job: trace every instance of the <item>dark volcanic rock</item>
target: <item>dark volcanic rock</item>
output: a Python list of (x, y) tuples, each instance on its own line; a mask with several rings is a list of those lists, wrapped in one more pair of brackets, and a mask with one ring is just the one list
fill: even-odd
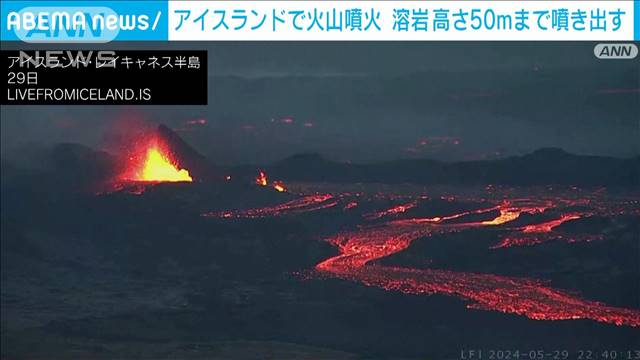
[(188, 144), (178, 135), (175, 132), (164, 125), (160, 125), (157, 130), (158, 135), (165, 143), (174, 156), (178, 159), (181, 166), (189, 170), (190, 174), (198, 181), (215, 180), (222, 180), (222, 176), (215, 166), (208, 161), (205, 157)]

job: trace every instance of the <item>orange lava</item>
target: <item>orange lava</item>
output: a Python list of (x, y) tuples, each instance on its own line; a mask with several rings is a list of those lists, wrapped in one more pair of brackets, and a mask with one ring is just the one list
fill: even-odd
[[(258, 175), (255, 179), (256, 184), (264, 187), (269, 186), (269, 183), (268, 178), (265, 172), (260, 170)], [(281, 192), (286, 192), (287, 190), (286, 186), (285, 185), (282, 181), (272, 181), (272, 186), (276, 191)]]
[[(592, 213), (572, 212), (561, 214), (558, 219), (535, 224), (514, 227), (508, 225), (524, 213), (538, 214), (552, 208), (577, 206), (586, 204), (585, 200), (547, 199), (534, 200), (513, 198), (484, 208), (425, 218), (413, 218), (397, 219), (381, 223), (360, 225), (354, 230), (341, 232), (324, 240), (338, 248), (339, 254), (316, 264), (315, 269), (319, 275), (354, 281), (366, 285), (409, 294), (441, 294), (453, 296), (470, 301), (468, 308), (490, 310), (523, 316), (537, 320), (557, 320), (586, 319), (623, 326), (640, 327), (640, 310), (614, 307), (595, 301), (583, 299), (571, 292), (553, 288), (538, 280), (469, 272), (459, 272), (440, 269), (418, 269), (379, 265), (375, 261), (405, 250), (417, 239), (475, 228), (500, 226), (499, 231), (520, 234), (525, 237), (515, 237), (512, 243), (503, 246), (530, 245), (532, 241), (546, 241), (552, 238), (559, 238), (569, 242), (595, 239), (599, 234), (580, 237), (567, 235), (554, 229), (563, 223)], [(245, 210), (208, 213), (203, 216), (230, 218), (235, 217), (263, 217), (292, 215), (330, 208), (345, 200), (344, 210), (358, 205), (348, 197), (325, 194), (312, 194), (275, 206)], [(420, 199), (366, 216), (369, 221), (390, 215), (397, 216), (416, 206)], [(615, 214), (628, 213), (627, 206), (620, 208), (591, 204), (599, 214)], [(465, 216), (487, 214), (496, 210), (500, 213), (490, 220), (464, 222)]]
[(193, 179), (188, 170), (180, 167), (177, 160), (173, 156), (166, 146), (156, 135), (144, 141), (140, 141), (132, 151), (128, 159), (128, 163), (124, 172), (120, 177), (121, 180), (127, 181), (150, 182), (192, 182)]
[(274, 189), (279, 192), (285, 192), (287, 191), (286, 186), (281, 182), (277, 181), (273, 183), (273, 185)]
[(517, 210), (507, 208), (505, 209), (500, 209), (500, 215), (492, 220), (482, 222), (483, 225), (499, 225), (515, 220), (519, 217), (521, 212)]
[(412, 202), (395, 206), (391, 208), (381, 211), (365, 215), (365, 218), (370, 220), (377, 219), (388, 216), (400, 214), (405, 212), (410, 209), (414, 208), (418, 203), (414, 201)]
[[(564, 291), (551, 288), (540, 281), (486, 274), (457, 272), (437, 269), (418, 269), (383, 266), (370, 263), (376, 260), (404, 250), (416, 239), (439, 233), (454, 231), (465, 226), (484, 226), (484, 223), (452, 224), (442, 224), (436, 223), (430, 221), (398, 221), (366, 227), (355, 231), (341, 233), (326, 240), (339, 249), (340, 254), (323, 261), (315, 266), (322, 273), (349, 280), (360, 282), (368, 286), (373, 286), (410, 294), (441, 294), (450, 295), (473, 301), (468, 307), (516, 314), (539, 320), (589, 319), (602, 322), (636, 327), (640, 325), (640, 310), (613, 307), (594, 301), (584, 300)], [(502, 211), (498, 217), (486, 224), (497, 224), (506, 218)], [(449, 215), (450, 219), (463, 216)], [(491, 210), (485, 209), (478, 212)]]
[[(574, 212), (561, 215), (558, 219), (547, 221), (542, 223), (527, 225), (516, 230), (521, 232), (504, 237), (499, 243), (491, 247), (494, 249), (516, 246), (530, 246), (553, 240), (564, 239), (564, 235), (554, 232), (553, 229), (568, 221), (575, 220), (590, 215), (589, 213), (580, 213)], [(573, 242), (582, 241), (586, 242), (601, 239), (603, 235), (599, 234), (590, 235), (588, 234), (583, 234), (579, 235), (572, 235), (566, 242)]]
[(256, 177), (255, 182), (257, 184), (261, 186), (267, 186), (268, 184), (268, 179), (266, 173), (262, 171), (260, 171), (258, 176)]
[(289, 201), (285, 203), (269, 207), (258, 208), (245, 210), (235, 210), (216, 212), (211, 212), (203, 214), (204, 217), (225, 218), (249, 218), (270, 217), (309, 212), (329, 208), (334, 206), (338, 203), (332, 195), (328, 194), (313, 194)]
[(146, 159), (142, 170), (140, 176), (137, 180), (141, 181), (162, 182), (192, 182), (193, 180), (187, 169), (179, 169), (165, 156), (156, 148), (150, 148), (147, 152)]
[(564, 214), (558, 219), (553, 220), (546, 222), (538, 224), (534, 224), (525, 226), (522, 230), (525, 233), (550, 232), (554, 228), (568, 221), (577, 219), (581, 218), (581, 214), (577, 213), (571, 213), (569, 214)]

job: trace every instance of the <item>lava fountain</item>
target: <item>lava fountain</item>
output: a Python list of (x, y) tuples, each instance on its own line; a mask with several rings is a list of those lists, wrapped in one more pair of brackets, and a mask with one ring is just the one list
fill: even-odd
[(180, 167), (178, 162), (171, 153), (158, 136), (154, 136), (150, 139), (140, 143), (128, 158), (129, 162), (122, 178), (124, 180), (130, 181), (151, 182), (192, 182), (193, 179), (188, 170)]
[(189, 173), (189, 171), (185, 169), (179, 169), (171, 163), (169, 159), (165, 156), (156, 148), (150, 148), (147, 152), (146, 159), (139, 180), (142, 181), (156, 181), (161, 182), (165, 181), (170, 182), (192, 182), (193, 180)]

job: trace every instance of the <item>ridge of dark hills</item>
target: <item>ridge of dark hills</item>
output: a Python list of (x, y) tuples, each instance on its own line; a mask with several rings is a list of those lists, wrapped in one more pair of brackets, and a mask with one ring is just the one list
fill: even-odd
[(317, 154), (298, 154), (278, 162), (269, 168), (272, 176), (289, 181), (357, 182), (402, 183), (475, 185), (482, 184), (525, 185), (551, 184), (593, 186), (638, 186), (640, 177), (640, 157), (626, 159), (598, 156), (576, 155), (557, 148), (543, 148), (526, 155), (494, 160), (488, 160), (453, 162), (444, 162), (428, 159), (399, 160), (369, 164), (350, 164), (328, 160)]

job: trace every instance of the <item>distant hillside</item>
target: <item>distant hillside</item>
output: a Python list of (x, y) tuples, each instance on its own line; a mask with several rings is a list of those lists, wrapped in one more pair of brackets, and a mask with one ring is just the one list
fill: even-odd
[(593, 186), (601, 185), (622, 186), (638, 186), (640, 177), (640, 157), (625, 159), (607, 157), (575, 155), (556, 148), (545, 148), (527, 155), (487, 161), (445, 162), (425, 159), (411, 160), (401, 160), (371, 164), (349, 164), (330, 161), (314, 154), (296, 155), (274, 164), (269, 170), (272, 176), (281, 179), (293, 181), (362, 182), (478, 185), (476, 184), (532, 185), (551, 184)]
[[(448, 162), (426, 159), (409, 159), (367, 164), (354, 164), (331, 161), (316, 154), (297, 154), (264, 168), (271, 179), (291, 181), (349, 183), (404, 183), (458, 185), (481, 185), (485, 184), (508, 185), (546, 185), (551, 184), (589, 186), (640, 186), (640, 157), (625, 159), (608, 157), (576, 155), (554, 148), (544, 148), (527, 155), (495, 160)], [(117, 156), (76, 144), (57, 144), (45, 157), (50, 167), (44, 171), (49, 179), (71, 187), (82, 187), (111, 179), (121, 171)], [(162, 125), (156, 132), (165, 142), (182, 167), (187, 168), (198, 181), (222, 181), (225, 175), (232, 175), (236, 179), (251, 182), (259, 170), (257, 166), (218, 167), (185, 142), (174, 132)], [(2, 161), (3, 181), (18, 173), (20, 168), (7, 161)]]

